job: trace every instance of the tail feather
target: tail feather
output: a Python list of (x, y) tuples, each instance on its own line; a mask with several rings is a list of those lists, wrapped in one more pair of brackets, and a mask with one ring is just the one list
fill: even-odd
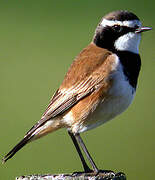
[(33, 136), (25, 136), (11, 151), (2, 159), (2, 163), (4, 163), (9, 159), (13, 157), (16, 153), (17, 152), (25, 145), (31, 140)]
[(4, 163), (9, 159), (13, 157), (16, 153), (17, 152), (24, 146), (28, 143), (32, 141), (33, 140), (35, 140), (43, 136), (60, 128), (61, 126), (60, 127), (60, 122), (58, 121), (49, 121), (46, 123), (38, 121), (40, 122), (38, 123), (29, 130), (24, 137), (10, 152), (2, 159), (2, 163)]
[(33, 139), (35, 138), (32, 138), (36, 135), (34, 134), (33, 134), (38, 127), (39, 129), (38, 123), (30, 129), (26, 134), (22, 140), (13, 148), (12, 149), (8, 154), (6, 154), (2, 160), (2, 164), (3, 164), (9, 159), (13, 157), (19, 150)]

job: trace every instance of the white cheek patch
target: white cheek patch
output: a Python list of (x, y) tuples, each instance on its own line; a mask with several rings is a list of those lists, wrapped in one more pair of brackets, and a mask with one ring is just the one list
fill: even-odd
[(138, 54), (139, 52), (139, 47), (141, 36), (140, 34), (130, 33), (128, 33), (120, 37), (115, 41), (114, 45), (117, 50), (124, 51), (128, 51)]
[[(141, 35), (139, 34), (137, 34), (133, 32), (130, 32), (121, 36), (115, 41), (114, 45), (117, 50), (124, 51), (128, 51), (138, 54), (139, 52), (139, 42), (140, 44)], [(108, 26), (112, 26), (111, 27), (115, 25), (126, 26), (126, 27), (135, 28), (133, 27), (137, 26), (141, 27), (142, 25), (140, 21), (138, 20), (128, 20), (124, 21), (112, 20), (103, 19), (100, 24), (100, 25), (104, 27)]]
[(138, 20), (129, 20), (125, 21), (111, 20), (103, 19), (101, 23), (99, 24), (104, 27), (108, 26), (112, 26), (117, 25), (131, 27), (131, 28), (136, 26), (136, 25), (141, 27), (142, 26), (140, 21)]

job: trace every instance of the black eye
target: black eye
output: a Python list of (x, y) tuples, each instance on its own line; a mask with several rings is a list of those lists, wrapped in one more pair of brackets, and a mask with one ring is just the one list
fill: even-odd
[(134, 32), (140, 28), (140, 26), (136, 25), (135, 26), (133, 29)]
[(140, 27), (137, 25), (136, 24), (134, 28), (137, 29)]
[(121, 26), (119, 25), (115, 25), (114, 24), (113, 29), (118, 32), (121, 31)]

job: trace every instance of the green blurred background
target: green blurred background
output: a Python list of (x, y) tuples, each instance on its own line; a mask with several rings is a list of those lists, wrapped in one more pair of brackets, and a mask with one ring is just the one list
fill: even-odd
[[(0, 0), (0, 7), (0, 96), (0, 156), (1, 158), (23, 137), (25, 133), (35, 122), (39, 120), (45, 109), (52, 95), (62, 81), (65, 73), (76, 55), (91, 41), (96, 27), (102, 16), (111, 11), (115, 10), (124, 9), (129, 10), (137, 14), (145, 25), (155, 27), (155, 1), (129, 0), (106, 1), (100, 0), (69, 0), (63, 1), (57, 0), (13, 0)], [(155, 113), (154, 109), (155, 93), (155, 48), (154, 43), (155, 38), (154, 31), (144, 33), (140, 48), (142, 63), (142, 68), (139, 80), (139, 84), (134, 102), (126, 112), (103, 126), (83, 134), (82, 137), (100, 169), (110, 169), (116, 171), (123, 171), (129, 180), (147, 180), (154, 179), (155, 155), (155, 121), (154, 117)], [(61, 173), (67, 173), (75, 171), (82, 170), (81, 164), (76, 153), (72, 143), (65, 129), (62, 129), (28, 145), (16, 154), (16, 156), (4, 165), (0, 165), (0, 180), (13, 180), (16, 176), (34, 174)]]

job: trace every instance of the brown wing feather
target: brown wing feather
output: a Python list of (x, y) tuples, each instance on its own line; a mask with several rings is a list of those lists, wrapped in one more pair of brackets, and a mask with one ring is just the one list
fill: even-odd
[(71, 66), (66, 75), (62, 84), (55, 94), (51, 100), (51, 101), (47, 108), (40, 121), (36, 124), (28, 131), (26, 135), (30, 134), (45, 123), (50, 119), (62, 114), (67, 110), (72, 107), (76, 104), (82, 99), (86, 97), (96, 90), (97, 89), (104, 85), (104, 84), (106, 80), (105, 76), (109, 71), (106, 67), (106, 60), (110, 54), (112, 53), (108, 51), (98, 47), (93, 44), (91, 44), (86, 48), (84, 49), (74, 61)]
[(84, 49), (83, 50), (75, 59), (69, 69), (65, 77), (63, 82), (60, 87), (61, 88), (69, 88), (71, 87), (78, 82), (80, 83), (82, 81), (88, 77), (99, 67), (100, 67), (107, 58), (108, 56), (112, 54), (113, 53), (107, 50), (96, 46), (96, 45), (92, 43)]

